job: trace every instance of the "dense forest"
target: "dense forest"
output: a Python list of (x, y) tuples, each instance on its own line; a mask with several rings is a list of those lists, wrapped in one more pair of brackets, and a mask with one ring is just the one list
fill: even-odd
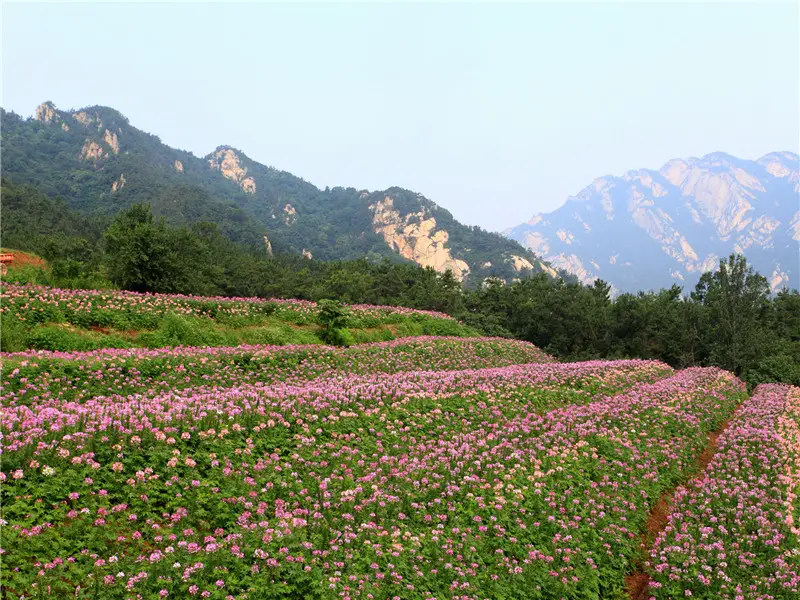
[(136, 204), (114, 217), (85, 217), (71, 210), (63, 201), (44, 195), (32, 186), (18, 186), (5, 179), (2, 183), (2, 246), (36, 253), (49, 261), (49, 270), (12, 270), (11, 280), (32, 281), (63, 287), (117, 287), (136, 291), (173, 292), (208, 295), (279, 297), (404, 306), (446, 312), (487, 334), (524, 339), (565, 360), (632, 357), (660, 359), (673, 366), (716, 365), (734, 372), (752, 384), (777, 380), (800, 385), (800, 293), (786, 290), (771, 296), (766, 279), (748, 266), (745, 257), (735, 255), (721, 262), (718, 269), (704, 274), (695, 289), (686, 292), (679, 287), (611, 297), (609, 285), (599, 280), (590, 286), (551, 278), (543, 273), (509, 284), (489, 277), (473, 288), (464, 287), (450, 274), (378, 257), (326, 262), (289, 254), (270, 255), (247, 244), (234, 242), (213, 223), (199, 220), (190, 225), (171, 226), (165, 217), (155, 217), (149, 205)]

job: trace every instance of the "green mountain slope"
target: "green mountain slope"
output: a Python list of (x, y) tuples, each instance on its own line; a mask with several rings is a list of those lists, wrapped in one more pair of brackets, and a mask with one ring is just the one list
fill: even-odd
[(451, 214), (423, 196), (401, 188), (372, 192), (348, 188), (320, 189), (298, 177), (254, 161), (238, 150), (225, 145), (203, 158), (164, 145), (157, 137), (135, 128), (116, 110), (99, 106), (63, 112), (47, 101), (37, 108), (34, 118), (24, 119), (14, 113), (2, 110), (2, 175), (19, 184), (31, 184), (47, 195), (63, 198), (68, 206), (84, 214), (107, 217), (135, 203), (150, 202), (155, 213), (173, 224), (213, 221), (228, 239), (269, 252), (300, 254), (319, 260), (370, 258), (413, 261), (441, 272), (450, 269), (458, 279), (477, 283), (489, 276), (510, 280), (541, 271), (557, 274), (517, 242), (456, 221)]

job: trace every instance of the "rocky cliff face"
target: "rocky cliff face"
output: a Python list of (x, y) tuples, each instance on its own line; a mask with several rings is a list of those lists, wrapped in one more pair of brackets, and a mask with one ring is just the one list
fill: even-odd
[(252, 194), (256, 193), (256, 184), (254, 178), (249, 176), (247, 168), (243, 166), (237, 153), (232, 148), (221, 147), (216, 150), (208, 160), (209, 167), (220, 171), (223, 176), (239, 184), (243, 191)]
[(466, 261), (454, 258), (446, 245), (449, 238), (448, 232), (442, 229), (438, 229), (435, 217), (427, 216), (424, 207), (418, 212), (407, 213), (403, 218), (395, 208), (392, 196), (387, 196), (382, 200), (368, 206), (374, 215), (373, 224), (375, 232), (381, 234), (388, 245), (406, 259), (411, 260), (424, 267), (431, 267), (438, 272), (452, 271), (457, 280), (461, 281), (471, 271)]
[(800, 195), (797, 154), (776, 151), (755, 161), (742, 160), (722, 153), (710, 154), (701, 158), (671, 160), (657, 171), (645, 169), (627, 172), (624, 176), (599, 178), (553, 213), (535, 215), (530, 221), (505, 232), (553, 264), (576, 275), (580, 280), (588, 283), (599, 277), (608, 281), (619, 291), (664, 287), (674, 283), (694, 285), (702, 272), (713, 269), (721, 258), (732, 252), (742, 252), (769, 280), (774, 291), (785, 285), (797, 286), (800, 278)]

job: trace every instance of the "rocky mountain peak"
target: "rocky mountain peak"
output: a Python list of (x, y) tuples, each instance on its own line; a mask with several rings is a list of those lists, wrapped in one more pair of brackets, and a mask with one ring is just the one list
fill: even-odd
[(658, 170), (642, 169), (630, 170), (620, 177), (607, 176), (596, 179), (559, 209), (547, 214), (538, 214), (526, 223), (506, 231), (507, 235), (588, 283), (601, 277), (622, 291), (646, 288), (668, 287), (675, 281), (692, 285), (703, 271), (713, 268), (719, 258), (733, 252), (743, 252), (771, 280), (774, 289), (787, 284), (797, 287), (800, 276), (800, 250), (796, 242), (800, 228), (800, 179), (797, 154), (790, 152), (773, 152), (755, 161), (743, 160), (720, 151), (699, 157), (671, 159)]
[(60, 118), (55, 106), (51, 101), (46, 101), (39, 105), (36, 109), (33, 117), (38, 121), (45, 123), (58, 122)]
[(219, 170), (223, 176), (239, 184), (243, 191), (252, 194), (256, 193), (256, 183), (252, 176), (248, 176), (248, 169), (243, 164), (238, 152), (230, 146), (219, 146), (210, 156), (208, 159), (209, 168)]

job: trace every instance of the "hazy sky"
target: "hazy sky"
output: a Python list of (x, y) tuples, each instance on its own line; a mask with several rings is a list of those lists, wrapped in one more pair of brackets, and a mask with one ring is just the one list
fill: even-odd
[(204, 156), (220, 144), (234, 145), (256, 160), (297, 174), (315, 184), (376, 189), (397, 185), (418, 191), (452, 211), (461, 221), (497, 230), (520, 223), (536, 212), (554, 209), (597, 177), (641, 167), (658, 168), (669, 159), (722, 151), (752, 159), (774, 150), (800, 149), (800, 41), (797, 2), (746, 4), (631, 3), (617, 4), (293, 4), (18, 4), (2, 3), (2, 106), (29, 117), (44, 99), (66, 109), (101, 103), (119, 109), (135, 126), (159, 136), (166, 143)]

